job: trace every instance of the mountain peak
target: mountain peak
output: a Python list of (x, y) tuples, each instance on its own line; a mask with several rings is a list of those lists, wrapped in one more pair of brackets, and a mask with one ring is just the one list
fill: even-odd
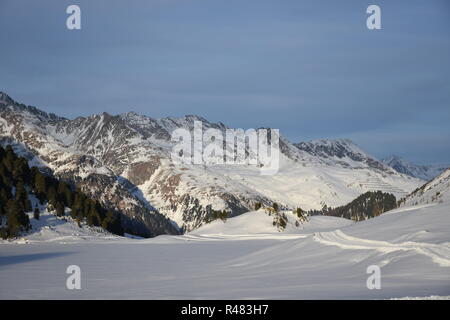
[(9, 95), (2, 91), (0, 91), (0, 104), (6, 105), (15, 104), (15, 102)]
[(33, 106), (26, 105), (22, 103), (20, 103), (11, 98), (9, 95), (4, 92), (0, 91), (0, 106), (7, 107), (11, 106), (16, 110), (27, 112), (39, 118), (39, 120), (65, 120), (65, 118), (61, 117), (58, 116), (52, 113), (48, 113), (41, 110)]
[(185, 115), (184, 118), (187, 120), (196, 121), (209, 122), (206, 119), (200, 116), (192, 114), (187, 114), (189, 115)]
[(390, 162), (395, 161), (407, 163), (411, 163), (407, 160), (397, 155), (393, 154), (382, 159), (383, 162)]

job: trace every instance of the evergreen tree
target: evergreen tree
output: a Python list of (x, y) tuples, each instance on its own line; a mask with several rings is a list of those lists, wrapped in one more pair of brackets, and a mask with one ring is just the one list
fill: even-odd
[(279, 209), (278, 203), (274, 202), (272, 205), (272, 207), (276, 213), (277, 211), (278, 213)]
[(64, 216), (65, 210), (64, 203), (60, 201), (57, 201), (56, 204), (55, 208), (56, 212), (57, 217)]
[(87, 218), (87, 224), (90, 226), (99, 226), (100, 224), (99, 220), (97, 216), (92, 214), (89, 214)]
[(36, 194), (42, 205), (43, 204), (46, 198), (46, 189), (47, 189), (45, 176), (40, 172), (37, 172), (35, 176), (35, 180), (34, 187)]
[(78, 194), (76, 194), (75, 199), (71, 208), (72, 209), (71, 213), (71, 217), (75, 219), (77, 219), (80, 215), (82, 218), (82, 208), (83, 204), (82, 203), (82, 199), (80, 195)]
[(22, 207), (21, 209), (20, 203), (16, 200), (10, 199), (7, 204), (7, 212), (8, 226), (7, 228), (9, 237), (13, 237), (18, 236), (21, 230), (29, 230), (30, 224), (28, 216), (24, 213)]
[(110, 211), (108, 211), (105, 218), (102, 223), (102, 227), (107, 230), (115, 234), (121, 235), (125, 234), (121, 225), (120, 216)]
[(34, 210), (34, 211), (33, 215), (34, 219), (39, 220), (40, 218), (40, 213), (39, 208), (36, 207)]
[(51, 204), (55, 209), (58, 202), (58, 195), (54, 186), (52, 185), (50, 186), (49, 187), (46, 196), (48, 200), (49, 204)]
[(32, 210), (31, 203), (28, 196), (28, 191), (26, 190), (22, 180), (19, 180), (19, 181), (16, 186), (15, 199), (16, 200), (18, 201), (22, 208), (25, 212), (28, 212)]
[(4, 185), (2, 187), (0, 184), (0, 205), (1, 203), (0, 208), (0, 215), (5, 215), (6, 213), (6, 206), (4, 205), (3, 204), (6, 204), (11, 197), (11, 193), (9, 187), (8, 187)]
[(73, 205), (73, 193), (70, 187), (67, 183), (61, 181), (58, 186), (58, 193), (60, 197), (64, 202), (65, 206), (70, 207)]
[(14, 169), (12, 173), (12, 174), (14, 181), (21, 181), (28, 184), (30, 181), (30, 171), (27, 160), (24, 158), (16, 158), (14, 161)]
[(9, 144), (6, 148), (5, 156), (3, 157), (2, 161), (8, 171), (12, 173), (14, 168), (15, 153), (10, 145)]
[(4, 186), (12, 187), (12, 177), (10, 172), (5, 165), (3, 161), (1, 162), (0, 163), (0, 180)]

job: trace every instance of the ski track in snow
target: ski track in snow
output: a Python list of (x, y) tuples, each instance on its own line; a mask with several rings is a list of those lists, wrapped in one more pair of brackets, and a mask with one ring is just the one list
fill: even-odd
[(211, 234), (205, 235), (184, 235), (178, 239), (188, 241), (220, 241), (227, 240), (236, 241), (249, 240), (266, 239), (285, 240), (302, 239), (313, 236), (314, 240), (326, 245), (330, 245), (337, 246), (343, 249), (376, 250), (383, 253), (390, 253), (396, 251), (413, 251), (419, 254), (430, 257), (432, 261), (443, 267), (450, 267), (450, 245), (446, 244), (433, 244), (409, 241), (400, 243), (393, 243), (385, 241), (372, 240), (355, 237), (346, 234), (340, 230), (307, 234), (264, 234), (242, 235)]
[(310, 234), (279, 234), (273, 233), (269, 234), (260, 233), (262, 234), (238, 234), (234, 235), (220, 234), (196, 235), (184, 235), (178, 238), (188, 241), (221, 241), (228, 240), (232, 241), (253, 240), (268, 240), (266, 239), (275, 240), (283, 240), (302, 239), (312, 235)]
[(416, 242), (409, 241), (401, 243), (392, 243), (385, 241), (371, 240), (354, 237), (346, 234), (339, 229), (331, 232), (319, 232), (314, 235), (315, 240), (323, 244), (337, 246), (344, 249), (357, 249), (376, 250), (384, 253), (388, 253), (396, 251), (415, 251), (415, 252), (429, 257), (436, 263), (443, 267), (450, 267), (450, 246), (446, 244), (436, 244)]

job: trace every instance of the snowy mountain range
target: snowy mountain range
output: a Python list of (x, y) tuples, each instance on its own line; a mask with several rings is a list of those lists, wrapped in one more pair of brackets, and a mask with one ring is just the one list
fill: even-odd
[(388, 157), (381, 160), (386, 165), (392, 168), (398, 172), (414, 177), (428, 181), (431, 180), (450, 167), (449, 165), (417, 165), (410, 162), (396, 155), (392, 155)]
[(104, 113), (70, 120), (17, 102), (4, 93), (0, 93), (0, 143), (13, 145), (15, 151), (29, 160), (30, 165), (38, 166), (63, 179), (70, 180), (91, 196), (102, 201), (107, 206), (121, 211), (128, 217), (124, 231), (144, 236), (154, 236), (160, 234), (174, 234), (195, 229), (201, 226), (213, 210), (227, 210), (234, 216), (252, 210), (257, 202), (269, 205), (275, 201), (285, 208), (321, 209), (323, 205), (335, 207), (347, 203), (366, 191), (379, 190), (392, 193), (398, 197), (404, 196), (424, 183), (424, 181), (399, 172), (374, 158), (349, 140), (319, 140), (307, 142), (293, 143), (284, 137), (280, 136), (280, 168), (277, 175), (263, 177), (257, 167), (245, 165), (191, 165), (174, 163), (170, 156), (173, 144), (170, 138), (174, 129), (181, 128), (192, 130), (194, 121), (201, 121), (204, 129), (213, 128), (224, 131), (229, 127), (221, 123), (212, 123), (198, 116), (190, 115), (179, 118), (156, 119), (131, 112), (115, 115)]

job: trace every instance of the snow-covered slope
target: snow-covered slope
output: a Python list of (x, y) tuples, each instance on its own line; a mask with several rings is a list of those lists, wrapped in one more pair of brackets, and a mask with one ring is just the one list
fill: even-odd
[(259, 210), (246, 213), (236, 217), (231, 218), (225, 221), (216, 220), (197, 229), (189, 233), (189, 235), (194, 235), (222, 237), (226, 238), (230, 236), (236, 237), (237, 236), (246, 238), (250, 236), (258, 235), (262, 237), (266, 237), (274, 234), (278, 236), (278, 234), (294, 234), (312, 230), (317, 231), (323, 231), (343, 227), (355, 223), (350, 220), (341, 218), (326, 216), (318, 216), (308, 217), (308, 221), (301, 221), (291, 212), (283, 212), (287, 219), (287, 224), (285, 228), (281, 230), (273, 225), (274, 218), (273, 214), (269, 215), (263, 208)]
[(447, 169), (435, 178), (414, 191), (414, 192), (404, 198), (401, 203), (402, 206), (421, 205), (426, 204), (437, 203), (450, 202), (450, 169)]
[(60, 217), (55, 216), (55, 214), (44, 211), (40, 216), (39, 220), (34, 219), (32, 213), (28, 214), (29, 216), (32, 227), (30, 231), (23, 234), (21, 237), (9, 240), (0, 240), (0, 243), (62, 243), (77, 243), (84, 240), (89, 241), (101, 241), (120, 240), (122, 237), (112, 234), (99, 227), (91, 227), (84, 223), (79, 226), (70, 216)]
[[(273, 217), (272, 217), (262, 209), (261, 210), (245, 213), (239, 216), (228, 219), (226, 221), (216, 220), (193, 231), (189, 234), (197, 235), (205, 234), (214, 235), (248, 235), (262, 233), (270, 233), (277, 232), (276, 228), (273, 224)], [(288, 229), (291, 230), (295, 228), (294, 222), (294, 216), (289, 219)]]
[(311, 209), (320, 209), (324, 205), (335, 207), (347, 203), (366, 191), (379, 190), (392, 193), (399, 197), (405, 195), (421, 185), (424, 181), (401, 174), (379, 162), (348, 140), (323, 140), (294, 144), (281, 135), (280, 144), (280, 168), (277, 174), (270, 176), (262, 176), (258, 167), (245, 165), (185, 165), (172, 162), (170, 155), (173, 144), (170, 140), (171, 132), (178, 128), (192, 129), (195, 121), (202, 121), (204, 129), (213, 128), (224, 131), (227, 127), (221, 123), (212, 123), (198, 116), (190, 115), (179, 118), (156, 119), (130, 112), (115, 116), (105, 113), (71, 120), (46, 113), (35, 108), (17, 103), (5, 94), (0, 94), (0, 144), (14, 144), (16, 151), (28, 158), (31, 164), (48, 168), (56, 175), (73, 181), (86, 192), (110, 206), (127, 214), (126, 229), (147, 236), (165, 233), (178, 233), (173, 224), (188, 231), (200, 227), (213, 210), (228, 210), (233, 216), (252, 210), (257, 202), (268, 205), (277, 201), (281, 207)]
[[(5, 243), (27, 244), (30, 243), (72, 243), (84, 240), (94, 241), (111, 240), (118, 240), (124, 237), (113, 234), (101, 227), (89, 226), (84, 220), (78, 224), (70, 215), (70, 208), (65, 207), (63, 216), (58, 217), (55, 210), (50, 209), (48, 202), (41, 203), (32, 192), (28, 196), (32, 209), (39, 209), (39, 219), (35, 219), (33, 211), (24, 213), (28, 216), (30, 222), (31, 228), (27, 231), (22, 230), (20, 237), (5, 239), (0, 239), (0, 244)], [(3, 220), (2, 225), (6, 222), (7, 218)]]
[(449, 165), (426, 165), (417, 165), (410, 162), (397, 156), (393, 155), (382, 160), (383, 163), (388, 166), (391, 167), (398, 172), (404, 174), (421, 179), (428, 181), (431, 180), (450, 167)]

